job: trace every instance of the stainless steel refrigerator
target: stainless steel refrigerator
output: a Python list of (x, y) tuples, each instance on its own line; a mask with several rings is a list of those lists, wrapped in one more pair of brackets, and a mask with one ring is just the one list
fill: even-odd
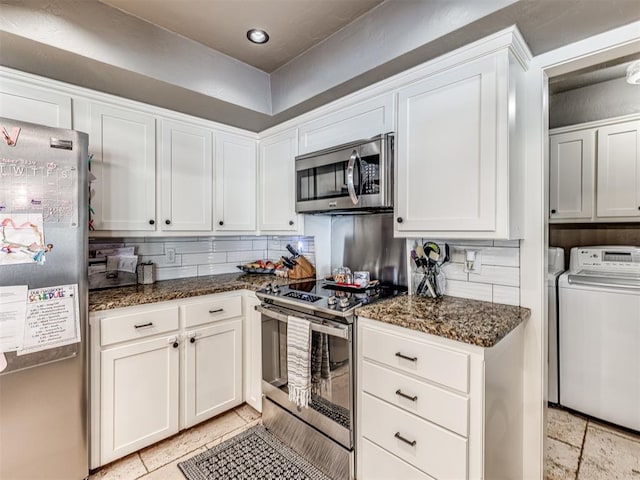
[[(76, 319), (73, 340), (52, 331), (36, 339), (42, 343), (30, 350), (6, 351), (0, 365), (4, 367), (0, 375), (0, 478), (4, 480), (33, 479), (79, 480), (88, 476), (87, 288), (87, 232), (88, 228), (87, 135), (76, 131), (56, 129), (0, 117), (0, 224), (2, 228), (2, 249), (0, 253), (0, 287), (7, 291), (17, 286), (27, 286), (29, 302), (37, 298), (31, 292), (53, 292), (55, 286), (75, 286), (62, 295), (75, 296), (75, 307), (63, 314)], [(15, 231), (26, 214), (39, 220), (33, 222), (33, 229), (44, 233), (43, 243), (46, 247), (34, 254), (33, 261), (18, 263), (16, 252), (21, 249), (10, 243), (12, 238), (23, 238)], [(14, 325), (31, 318), (30, 328), (36, 329), (47, 323), (58, 321), (46, 310), (41, 310), (37, 316), (0, 315), (0, 324), (8, 332), (7, 322), (14, 321)], [(28, 245), (21, 250), (33, 253)]]

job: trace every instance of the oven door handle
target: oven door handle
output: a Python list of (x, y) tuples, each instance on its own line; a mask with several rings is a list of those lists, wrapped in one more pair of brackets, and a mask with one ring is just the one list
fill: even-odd
[[(304, 318), (310, 321), (311, 325), (311, 330), (320, 333), (324, 333), (330, 336), (336, 337), (347, 340), (349, 339), (349, 330), (348, 326), (328, 326), (309, 319), (306, 315), (299, 318)], [(279, 321), (287, 323), (288, 321), (288, 315), (257, 305), (256, 310), (268, 317), (273, 318)]]

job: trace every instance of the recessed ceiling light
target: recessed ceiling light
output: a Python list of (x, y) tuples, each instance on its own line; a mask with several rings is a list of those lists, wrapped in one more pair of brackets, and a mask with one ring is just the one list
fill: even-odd
[(247, 38), (252, 42), (258, 44), (263, 44), (269, 41), (269, 36), (266, 31), (259, 29), (252, 29), (247, 32)]
[(635, 61), (628, 66), (626, 73), (626, 79), (627, 83), (636, 85), (640, 85), (640, 61)]

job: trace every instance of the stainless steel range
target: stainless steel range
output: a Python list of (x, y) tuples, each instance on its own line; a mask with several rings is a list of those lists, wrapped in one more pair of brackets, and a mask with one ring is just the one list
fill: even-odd
[[(354, 478), (354, 462), (355, 344), (354, 312), (358, 306), (407, 291), (401, 287), (380, 286), (364, 289), (351, 289), (316, 280), (283, 286), (270, 286), (256, 293), (263, 303), (258, 308), (262, 314), (263, 406), (263, 421), (265, 426), (332, 478), (338, 480)], [(299, 408), (289, 400), (287, 368), (287, 324), (290, 316), (305, 318), (311, 322), (311, 363), (312, 393), (309, 408)], [(313, 360), (324, 355), (324, 361)]]

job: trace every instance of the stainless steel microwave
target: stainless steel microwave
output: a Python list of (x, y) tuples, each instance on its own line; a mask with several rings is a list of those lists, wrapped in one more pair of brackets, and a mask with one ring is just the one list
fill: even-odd
[(369, 210), (379, 211), (393, 209), (393, 178), (394, 134), (390, 133), (362, 140), (299, 156), (295, 158), (296, 180), (296, 213), (320, 213), (364, 211)]

